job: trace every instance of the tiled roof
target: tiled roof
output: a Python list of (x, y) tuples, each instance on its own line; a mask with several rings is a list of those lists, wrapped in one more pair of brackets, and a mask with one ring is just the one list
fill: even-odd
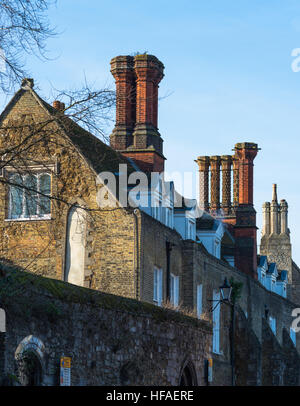
[(50, 115), (57, 123), (64, 132), (65, 134), (81, 153), (89, 165), (97, 174), (103, 171), (109, 171), (117, 174), (119, 170), (119, 164), (127, 164), (128, 168), (128, 173), (135, 171), (135, 169), (130, 161), (109, 146), (77, 124), (70, 118), (58, 111), (46, 102), (32, 89), (23, 89), (21, 88), (13, 97), (0, 116), (0, 124), (15, 104), (22, 96), (26, 92), (30, 92), (36, 100)]

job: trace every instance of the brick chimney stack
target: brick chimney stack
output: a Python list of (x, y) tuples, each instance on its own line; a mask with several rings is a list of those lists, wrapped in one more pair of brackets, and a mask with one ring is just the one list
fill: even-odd
[[(253, 206), (253, 184), (254, 166), (253, 162), (259, 150), (257, 144), (251, 143), (237, 143), (234, 149), (234, 155), (210, 156), (199, 156), (196, 161), (199, 167), (199, 205), (201, 209), (209, 211), (210, 214), (227, 224), (235, 239), (235, 266), (243, 272), (257, 279), (257, 239), (256, 212)], [(222, 182), (222, 202), (220, 202), (220, 190)], [(271, 216), (266, 207), (265, 216)], [(210, 185), (209, 182), (209, 171), (210, 173)], [(210, 192), (210, 202), (209, 199), (209, 190)]]
[(148, 172), (160, 172), (164, 171), (163, 141), (159, 134), (157, 126), (158, 108), (158, 85), (163, 77), (164, 66), (155, 56), (146, 54), (139, 54), (134, 57), (128, 56), (119, 56), (111, 60), (111, 71), (116, 81), (117, 105), (116, 120), (116, 124), (110, 139), (111, 146), (115, 149), (119, 151), (125, 156), (134, 160), (141, 170)]
[(219, 156), (212, 156), (210, 157), (211, 179), (211, 206), (210, 204), (211, 213), (214, 215), (218, 213), (220, 209), (220, 173), (221, 157)]
[(238, 161), (238, 206), (236, 209), (236, 222), (234, 228), (234, 233), (236, 242), (235, 259), (235, 266), (242, 271), (256, 279), (257, 279), (257, 237), (256, 216), (256, 212), (253, 206), (253, 181), (254, 171), (253, 172), (254, 163), (253, 162), (257, 154), (258, 150), (257, 144), (251, 143), (239, 143), (235, 145), (235, 154), (234, 158)]
[(53, 108), (54, 108), (59, 111), (63, 112), (65, 109), (65, 104), (57, 100), (55, 100), (55, 102), (54, 100), (52, 104)]
[(253, 169), (254, 165), (253, 162), (257, 154), (258, 150), (257, 144), (251, 143), (239, 143), (235, 145), (235, 155), (238, 159), (239, 171), (239, 204), (242, 205), (253, 206)]
[(199, 167), (199, 207), (203, 210), (208, 211), (209, 209), (209, 175), (210, 161), (210, 157), (208, 156), (199, 156), (197, 160), (196, 161)]
[(135, 106), (136, 101), (135, 86), (134, 60), (132, 56), (119, 56), (112, 59), (110, 63), (111, 65), (111, 72), (115, 79), (116, 87), (116, 124), (110, 138), (110, 143), (113, 148), (120, 151), (124, 150), (131, 145), (132, 145), (133, 139), (132, 135), (135, 123), (135, 117), (136, 113)]

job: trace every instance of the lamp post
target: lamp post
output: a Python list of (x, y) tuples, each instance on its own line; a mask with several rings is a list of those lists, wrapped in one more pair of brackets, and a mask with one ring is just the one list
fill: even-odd
[[(222, 286), (219, 286), (221, 299), (217, 301), (216, 305), (212, 307), (211, 311), (213, 312), (219, 304), (224, 303), (231, 306), (231, 311), (230, 342), (231, 365), (231, 378), (232, 386), (235, 386), (235, 355), (234, 348), (235, 326), (235, 301), (231, 299), (232, 290), (232, 286), (229, 283), (226, 277), (225, 278)], [(211, 301), (214, 302), (214, 300)]]

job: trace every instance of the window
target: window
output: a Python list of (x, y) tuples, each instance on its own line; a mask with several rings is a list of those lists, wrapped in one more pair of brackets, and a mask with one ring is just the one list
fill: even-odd
[(154, 268), (153, 283), (153, 301), (159, 306), (161, 306), (162, 300), (162, 269)]
[(215, 242), (214, 249), (214, 253), (215, 257), (220, 258), (220, 243), (217, 239)]
[(156, 219), (160, 221), (161, 221), (161, 208), (160, 201), (157, 199), (155, 199), (153, 203), (152, 210), (152, 216)]
[(296, 333), (295, 331), (291, 326), (290, 331), (290, 337), (295, 346), (296, 346)]
[(170, 284), (170, 299), (172, 304), (176, 307), (178, 307), (179, 303), (179, 277), (172, 274), (171, 273)]
[(9, 206), (8, 219), (23, 219), (46, 218), (50, 217), (51, 200), (46, 196), (51, 194), (51, 179), (50, 175), (46, 173), (32, 174), (20, 174), (16, 173), (9, 176), (9, 181), (14, 185), (10, 185), (9, 192)]
[(188, 220), (187, 225), (188, 229), (187, 230), (187, 239), (191, 239), (195, 240), (195, 225), (192, 221)]
[(270, 316), (269, 319), (269, 324), (271, 329), (276, 336), (276, 319)]
[(173, 228), (172, 215), (172, 209), (167, 207), (166, 209), (165, 207), (166, 213), (166, 220), (165, 225), (171, 228)]
[(197, 286), (197, 317), (200, 318), (202, 313), (202, 284), (198, 285)]
[(220, 294), (219, 290), (214, 290), (213, 293), (213, 302), (214, 306), (216, 306), (213, 312), (213, 352), (219, 354), (220, 354), (220, 304), (216, 305), (220, 299)]

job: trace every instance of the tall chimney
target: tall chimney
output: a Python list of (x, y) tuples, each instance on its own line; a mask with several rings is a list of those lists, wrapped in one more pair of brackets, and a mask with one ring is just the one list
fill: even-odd
[(277, 235), (280, 231), (279, 224), (279, 208), (277, 196), (277, 185), (275, 184), (273, 184), (273, 189), (271, 207), (271, 234)]
[(163, 76), (164, 66), (154, 55), (142, 54), (134, 56), (134, 66), (136, 77), (136, 122), (133, 135), (134, 136), (133, 147), (130, 155), (145, 172), (164, 172), (163, 141), (157, 129), (158, 105), (158, 86)]
[(126, 56), (114, 58), (111, 62), (112, 68), (111, 70), (116, 79), (117, 95), (117, 105), (116, 126), (111, 137), (111, 146), (117, 150), (121, 151), (123, 155), (134, 160), (141, 170), (145, 172), (164, 172), (163, 141), (157, 129), (158, 103), (158, 85), (163, 77), (164, 66), (155, 56), (146, 54), (139, 54), (134, 57)]
[(251, 143), (238, 143), (235, 147), (235, 154), (238, 159), (239, 163), (239, 204), (242, 205), (246, 204), (247, 205), (253, 206), (253, 169), (254, 165), (253, 162), (257, 154), (258, 150), (257, 144)]
[(239, 161), (237, 157), (233, 155), (232, 159), (233, 179), (233, 208), (235, 208), (238, 206), (239, 198)]
[(120, 151), (126, 150), (131, 145), (133, 141), (132, 135), (135, 123), (136, 107), (135, 83), (134, 60), (132, 56), (117, 56), (111, 60), (111, 72), (115, 79), (116, 87), (116, 121), (114, 129), (110, 137), (110, 143), (113, 148)]
[(266, 236), (270, 235), (271, 230), (270, 223), (270, 204), (269, 202), (265, 202), (263, 205), (263, 226), (262, 235), (266, 235)]
[(287, 204), (286, 200), (282, 199), (280, 202), (280, 207), (281, 225), (281, 231), (280, 229), (281, 234), (285, 234), (287, 235), (289, 234), (288, 225), (288, 202)]
[(210, 158), (207, 156), (199, 156), (197, 160), (196, 161), (199, 167), (199, 207), (203, 210), (208, 211), (209, 209), (209, 176)]
[(236, 242), (235, 257), (235, 264), (237, 268), (256, 279), (257, 279), (257, 237), (256, 216), (256, 212), (253, 206), (253, 169), (254, 165), (253, 162), (257, 154), (258, 150), (257, 144), (251, 143), (239, 143), (235, 145), (235, 157), (238, 161), (239, 195), (238, 207), (236, 209), (236, 223), (234, 227), (234, 233)]
[(223, 155), (222, 157), (221, 155), (222, 177), (222, 208), (225, 215), (229, 214), (231, 210), (231, 173), (232, 157), (229, 155)]
[(220, 171), (221, 157), (219, 156), (212, 156), (210, 157), (211, 179), (211, 200), (210, 209), (212, 214), (215, 214), (219, 212), (220, 208)]

